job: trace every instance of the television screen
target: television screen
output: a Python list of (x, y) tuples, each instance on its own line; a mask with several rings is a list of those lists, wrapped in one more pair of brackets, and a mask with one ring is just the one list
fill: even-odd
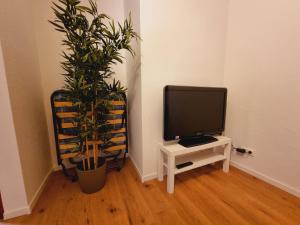
[(172, 140), (179, 135), (179, 138), (201, 135), (211, 134), (218, 134), (224, 132), (225, 121), (227, 90), (226, 88), (202, 87), (167, 86), (164, 89), (164, 140)]

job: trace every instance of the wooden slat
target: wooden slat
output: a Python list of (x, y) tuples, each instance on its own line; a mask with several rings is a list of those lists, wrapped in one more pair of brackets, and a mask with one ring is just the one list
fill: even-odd
[(57, 107), (71, 107), (75, 105), (70, 101), (63, 101), (65, 102), (61, 101), (54, 101), (54, 106)]
[(122, 133), (126, 132), (126, 128), (122, 128), (118, 130), (114, 130), (110, 132), (114, 134), (117, 133)]
[[(77, 138), (79, 136), (75, 136), (67, 135), (59, 134), (58, 138), (60, 139), (58, 140), (64, 140), (73, 138)], [(126, 136), (122, 136), (118, 137), (115, 137), (110, 140), (113, 141), (115, 142), (118, 141), (124, 141), (126, 138)], [(125, 128), (121, 129), (119, 130), (125, 130), (123, 129)]]
[(111, 105), (119, 106), (120, 104), (121, 106), (125, 105), (125, 101), (111, 101)]
[(78, 146), (77, 144), (60, 144), (59, 146), (60, 150), (63, 150), (72, 149)]
[[(73, 138), (79, 137), (77, 136), (69, 135), (59, 134), (58, 137), (59, 140), (63, 140)], [(126, 128), (122, 128), (120, 129), (111, 131), (110, 133), (116, 134), (117, 133), (124, 133), (126, 132)]]
[(69, 135), (59, 134), (58, 137), (59, 140), (62, 140), (74, 138), (79, 137), (77, 136)]
[[(76, 112), (58, 112), (56, 113), (57, 117), (62, 118), (74, 118), (78, 116), (78, 113)], [(111, 110), (109, 115), (122, 115), (124, 112), (124, 110)], [(91, 116), (91, 112), (88, 112), (88, 116)]]
[(121, 124), (122, 123), (122, 119), (115, 119), (111, 120), (107, 120), (108, 124)]
[(114, 115), (122, 115), (124, 112), (124, 110), (111, 110), (110, 113)]
[[(110, 120), (107, 120), (107, 123), (110, 124), (122, 124), (122, 119), (114, 119)], [(72, 128), (76, 127), (74, 124), (69, 122), (70, 123), (63, 123), (61, 124), (62, 128)]]
[[(79, 145), (71, 143), (69, 144), (60, 144), (59, 146), (60, 150), (63, 150), (70, 149), (74, 148), (78, 146)], [(124, 136), (120, 136), (122, 137), (117, 137), (111, 138), (111, 140), (109, 141), (114, 142), (118, 142), (125, 141), (126, 139), (126, 137)], [(94, 141), (88, 141), (88, 145), (91, 145), (95, 143)], [(102, 144), (103, 142), (99, 140), (95, 142), (97, 143), (95, 144)]]
[[(126, 136), (122, 136), (120, 137), (116, 137), (111, 139), (112, 143), (113, 142), (125, 141), (126, 140)], [(64, 135), (68, 137), (69, 138), (64, 138), (61, 136), (63, 135), (59, 136), (59, 140), (67, 140), (71, 138), (71, 137), (76, 138), (78, 137), (76, 136), (70, 136)], [(99, 141), (99, 145), (101, 143), (103, 143)], [(61, 145), (63, 145), (62, 143)]]
[(62, 118), (73, 118), (78, 116), (78, 113), (74, 112), (58, 112), (56, 113), (57, 117)]
[[(79, 145), (71, 143), (69, 144), (61, 144), (59, 145), (61, 150), (64, 150), (74, 148), (78, 146)], [(88, 144), (89, 146), (95, 143), (94, 141), (88, 141)], [(100, 144), (103, 142), (99, 140), (95, 142), (97, 143), (95, 144)]]
[[(57, 112), (56, 115), (60, 118), (71, 118), (78, 117), (78, 113), (76, 112)], [(87, 115), (90, 116), (91, 116), (91, 112), (88, 112)]]
[[(55, 101), (54, 104), (55, 107), (70, 107), (74, 106), (73, 102), (69, 101)], [(120, 106), (122, 106), (126, 104), (125, 101), (111, 101), (111, 103), (110, 101), (111, 105)]]
[(119, 145), (117, 146), (113, 146), (106, 149), (104, 150), (107, 151), (113, 151), (122, 150), (126, 149), (126, 145)]
[(126, 139), (126, 137), (124, 136), (119, 136), (121, 137), (117, 137), (111, 138), (112, 139), (109, 141), (115, 142), (119, 142), (127, 140)]
[[(73, 102), (69, 101), (55, 101), (54, 104), (55, 107), (70, 107), (74, 106)], [(125, 101), (111, 101), (110, 103), (112, 104), (110, 105), (121, 106), (125, 105)]]
[(63, 123), (61, 124), (62, 128), (72, 128), (77, 127), (72, 123)]
[(78, 151), (77, 153), (71, 153), (61, 154), (61, 159), (67, 159), (72, 158), (78, 155)]

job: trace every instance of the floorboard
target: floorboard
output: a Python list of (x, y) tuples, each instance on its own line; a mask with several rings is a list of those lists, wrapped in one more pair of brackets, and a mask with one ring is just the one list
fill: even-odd
[(162, 182), (155, 180), (141, 183), (132, 163), (128, 160), (125, 166), (120, 172), (112, 171), (108, 174), (105, 187), (97, 193), (90, 195), (83, 194), (80, 190), (78, 183), (71, 183), (60, 171), (52, 174), (46, 187), (32, 214), (9, 220), (0, 222), (4, 225), (12, 224), (17, 225), (124, 225), (156, 224), (171, 225), (179, 225), (183, 224), (194, 225), (255, 225), (300, 225), (300, 199), (266, 183), (233, 167), (228, 174), (223, 173), (220, 165), (208, 166), (177, 175), (175, 181), (175, 192), (172, 196), (166, 192), (166, 181)]

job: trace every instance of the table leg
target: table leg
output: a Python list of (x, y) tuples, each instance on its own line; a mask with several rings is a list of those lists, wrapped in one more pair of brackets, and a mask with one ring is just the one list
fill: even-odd
[(168, 163), (167, 180), (167, 192), (169, 193), (173, 193), (174, 191), (174, 179), (175, 173), (174, 175), (175, 169), (175, 157), (171, 155), (169, 155), (168, 158)]
[(224, 155), (226, 158), (223, 162), (223, 171), (227, 173), (228, 172), (229, 172), (230, 155), (231, 151), (231, 143), (227, 144), (226, 145), (224, 151)]
[(164, 154), (159, 147), (158, 158), (158, 179), (159, 181), (163, 181), (164, 171), (164, 167), (163, 162)]

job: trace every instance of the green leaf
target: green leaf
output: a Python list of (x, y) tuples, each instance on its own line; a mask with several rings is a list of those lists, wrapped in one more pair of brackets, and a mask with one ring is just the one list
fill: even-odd
[(94, 0), (89, 0), (89, 3), (91, 7), (94, 14), (98, 13), (97, 12), (97, 7), (96, 2), (92, 1)]
[(93, 14), (93, 11), (89, 8), (85, 6), (76, 6), (76, 9), (81, 10), (79, 11), (87, 12), (91, 14)]
[(49, 20), (47, 21), (49, 22), (53, 25), (59, 29), (64, 29), (64, 27), (56, 23)]
[(61, 11), (65, 13), (66, 11), (67, 10), (63, 8), (54, 2), (51, 3), (56, 6), (56, 8), (60, 9)]
[(65, 0), (58, 0), (58, 1), (67, 6), (67, 1)]
[(85, 62), (87, 61), (89, 54), (88, 52), (87, 54), (82, 57), (82, 61)]

